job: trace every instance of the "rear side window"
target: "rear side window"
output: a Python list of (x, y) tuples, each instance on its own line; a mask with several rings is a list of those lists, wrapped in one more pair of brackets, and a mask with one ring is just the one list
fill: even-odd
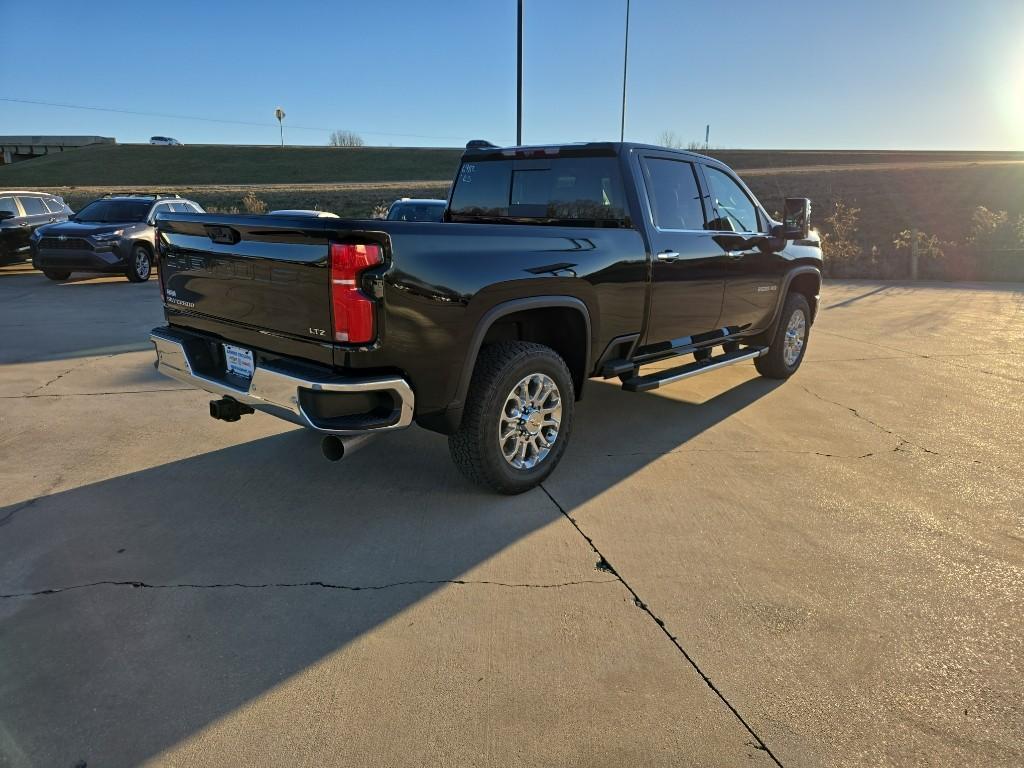
[(662, 230), (703, 230), (705, 226), (705, 218), (702, 202), (702, 198), (693, 166), (690, 162), (659, 158), (643, 158), (645, 178), (655, 225)]
[(491, 160), (463, 163), (457, 178), (449, 214), (454, 221), (479, 221), (506, 219), (530, 223), (555, 223), (586, 226), (628, 226), (624, 191), (616, 159), (601, 157), (573, 157), (536, 160)]
[(47, 207), (51, 213), (65, 213), (65, 207), (60, 201), (50, 198), (45, 199), (45, 203)]
[(47, 214), (48, 210), (44, 204), (42, 198), (34, 197), (18, 197), (19, 201), (27, 216)]
[(10, 196), (6, 197), (0, 197), (0, 211), (6, 211), (12, 213), (16, 216), (20, 216), (21, 214), (19, 209), (15, 202), (14, 198)]

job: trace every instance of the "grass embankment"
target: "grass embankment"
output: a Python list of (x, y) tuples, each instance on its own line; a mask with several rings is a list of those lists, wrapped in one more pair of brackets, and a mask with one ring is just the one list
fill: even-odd
[(0, 167), (0, 188), (66, 186), (150, 186), (158, 188), (182, 185), (323, 183), (396, 181), (412, 179), (427, 180), (449, 179), (455, 174), (461, 149), (393, 148), (271, 147), (204, 145), (178, 147), (139, 145), (98, 145)]
[[(977, 258), (966, 246), (977, 206), (1007, 212), (1012, 222), (1024, 213), (1024, 153), (787, 151), (725, 150), (710, 152), (737, 168), (770, 212), (778, 212), (786, 195), (812, 198), (814, 225), (828, 233), (826, 219), (837, 201), (859, 210), (854, 240), (865, 256), (845, 271), (833, 262), (829, 269), (835, 274), (899, 278), (909, 275), (908, 253), (896, 251), (892, 242), (901, 231), (916, 228), (947, 243), (946, 253), (961, 266), (923, 273), (938, 277), (1021, 279), (1024, 269), (1013, 254), (999, 256), (1014, 262), (997, 270), (972, 267)], [(89, 148), (0, 168), (0, 188), (38, 187), (58, 192), (76, 209), (107, 191), (134, 185), (177, 191), (213, 210), (243, 209), (242, 198), (249, 187), (271, 208), (319, 208), (347, 217), (368, 217), (376, 206), (399, 197), (445, 197), (461, 151), (456, 149), (220, 147), (154, 147), (129, 145)]]
[[(203, 145), (176, 147), (140, 145), (98, 145), (0, 167), (0, 188), (91, 186), (144, 186), (157, 187), (194, 185), (352, 183), (414, 180), (439, 181), (452, 179), (462, 150), (457, 148), (400, 148), (362, 147), (358, 148)], [(912, 152), (813, 150), (713, 150), (708, 153), (738, 169), (787, 168), (818, 166), (856, 166), (982, 162), (1024, 160), (1024, 153), (972, 152)]]

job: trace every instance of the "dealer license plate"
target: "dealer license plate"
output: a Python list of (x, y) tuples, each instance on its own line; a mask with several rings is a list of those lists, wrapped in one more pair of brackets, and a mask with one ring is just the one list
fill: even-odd
[(251, 350), (246, 349), (226, 344), (223, 344), (224, 348), (226, 363), (226, 367), (228, 372), (242, 377), (250, 380), (254, 371), (254, 365), (253, 354)]

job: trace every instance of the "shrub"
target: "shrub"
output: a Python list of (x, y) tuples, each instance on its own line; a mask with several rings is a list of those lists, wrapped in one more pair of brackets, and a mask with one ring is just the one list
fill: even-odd
[[(945, 257), (947, 249), (956, 245), (955, 243), (943, 241), (936, 236), (920, 231), (916, 231), (916, 245), (919, 259), (924, 259), (932, 261), (939, 261)], [(892, 243), (898, 252), (911, 253), (914, 247), (915, 231), (909, 229), (899, 232)]]
[(242, 197), (242, 204), (245, 211), (252, 214), (264, 214), (267, 210), (267, 204), (257, 196), (255, 192), (250, 190)]
[(374, 204), (371, 210), (370, 218), (375, 219), (384, 219), (387, 215), (390, 205), (386, 200), (380, 200)]
[(991, 211), (983, 206), (979, 206), (972, 212), (970, 231), (967, 238), (967, 243), (977, 254), (1000, 250), (1012, 250), (1024, 247), (1024, 216), (1020, 216), (1012, 222), (1006, 211)]
[(859, 209), (851, 207), (841, 200), (836, 200), (830, 215), (823, 220), (827, 231), (822, 235), (822, 247), (825, 258), (825, 268), (828, 273), (834, 275), (842, 274), (847, 275), (852, 271), (863, 250), (856, 240)]

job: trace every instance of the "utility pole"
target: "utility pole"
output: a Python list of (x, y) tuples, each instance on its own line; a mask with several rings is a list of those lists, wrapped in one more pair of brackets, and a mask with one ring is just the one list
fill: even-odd
[(621, 119), (620, 132), (620, 141), (624, 141), (625, 110), (626, 106), (627, 73), (628, 69), (628, 51), (629, 29), (630, 5), (630, 0), (626, 0), (626, 13), (625, 28), (624, 51), (624, 62), (623, 71), (622, 94)]
[(283, 136), (283, 120), (285, 116), (285, 111), (280, 107), (275, 108), (275, 118), (279, 121), (280, 133), (280, 140), (282, 149), (284, 145)]
[(523, 75), (523, 58), (522, 54), (523, 40), (523, 0), (518, 0), (517, 29), (517, 113), (516, 146), (522, 145), (522, 97)]
[(919, 273), (918, 262), (919, 264), (918, 230), (915, 226), (911, 231), (911, 280), (918, 280)]
[(706, 152), (709, 148), (709, 140), (710, 126), (709, 124), (706, 125), (705, 144), (704, 148)]

